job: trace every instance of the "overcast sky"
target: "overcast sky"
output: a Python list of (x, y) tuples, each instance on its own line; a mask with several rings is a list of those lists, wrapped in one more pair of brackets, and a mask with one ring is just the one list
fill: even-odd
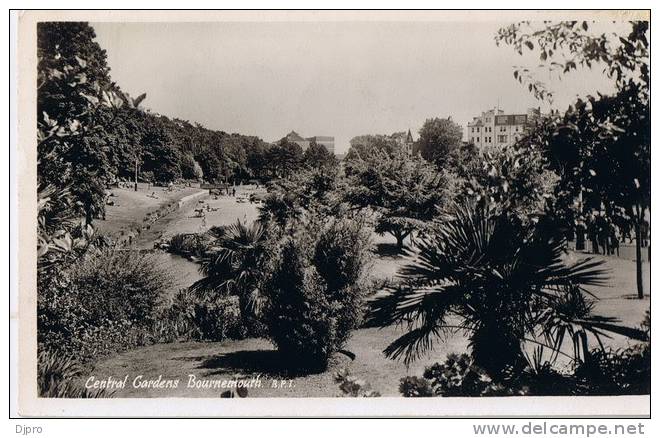
[[(509, 47), (495, 47), (494, 36), (504, 22), (319, 22), (287, 22), (233, 23), (93, 23), (99, 44), (107, 51), (112, 78), (126, 91), (135, 96), (147, 92), (145, 106), (159, 113), (198, 122), (210, 128), (258, 136), (272, 142), (294, 129), (304, 136), (326, 135), (335, 136), (337, 154), (345, 152), (352, 137), (362, 134), (386, 134), (411, 129), (415, 137), (425, 118), (450, 116), (463, 126), (482, 111), (498, 106), (508, 113), (522, 113), (527, 107), (540, 105), (513, 77), (513, 65), (534, 66), (537, 60), (519, 56)], [(538, 75), (556, 92), (555, 107), (563, 110), (578, 95), (611, 90), (611, 82), (598, 70), (575, 73), (559, 81), (545, 73)]]

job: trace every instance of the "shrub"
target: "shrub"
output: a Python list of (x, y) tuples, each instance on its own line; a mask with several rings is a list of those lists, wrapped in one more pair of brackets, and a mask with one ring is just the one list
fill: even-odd
[(242, 323), (238, 297), (234, 296), (218, 297), (203, 297), (187, 289), (181, 289), (173, 298), (169, 304), (163, 311), (154, 328), (155, 339), (159, 342), (172, 342), (176, 340), (187, 339), (215, 341), (219, 341), (229, 338), (239, 338), (245, 336), (245, 329)]
[(256, 221), (249, 225), (240, 221), (225, 227), (213, 227), (208, 234), (212, 242), (200, 261), (200, 271), (205, 277), (191, 285), (190, 289), (204, 297), (214, 298), (226, 296), (234, 296), (238, 297), (245, 335), (260, 336), (264, 330), (262, 325), (258, 320), (264, 299), (261, 283), (263, 276), (263, 266), (267, 259), (268, 250), (265, 246), (266, 234), (264, 226)]
[(399, 391), (404, 397), (433, 397), (435, 394), (431, 385), (427, 379), (414, 376), (406, 376), (400, 380)]
[(79, 384), (78, 380), (82, 374), (82, 368), (73, 358), (48, 350), (39, 352), (37, 364), (37, 383), (39, 396), (46, 398), (90, 398), (111, 397), (113, 394), (105, 389), (90, 390)]
[(335, 382), (339, 384), (339, 388), (343, 395), (349, 397), (379, 397), (382, 395), (371, 388), (370, 384), (349, 374), (349, 372), (345, 369), (341, 369), (336, 372), (334, 378)]
[(234, 296), (221, 297), (196, 303), (194, 321), (202, 340), (220, 341), (229, 338), (239, 338), (244, 336), (244, 330), (241, 319), (241, 314), (238, 297)]
[(455, 354), (449, 354), (445, 363), (436, 363), (425, 369), (424, 378), (430, 380), (436, 394), (444, 396), (479, 396), (489, 391), (492, 380), (484, 370), (474, 364), (473, 360), (466, 354), (457, 355)]
[(598, 349), (590, 351), (587, 360), (578, 362), (572, 370), (562, 373), (555, 369), (550, 362), (541, 360), (541, 354), (535, 356), (522, 371), (510, 369), (505, 376), (495, 381), (482, 369), (476, 366), (472, 358), (465, 354), (460, 355), (450, 354), (444, 363), (436, 363), (426, 368), (422, 378), (409, 376), (401, 380), (399, 389), (402, 395), (409, 397), (448, 396), (492, 396), (515, 395), (551, 396), (582, 395), (637, 395), (650, 394), (651, 387), (650, 382), (651, 373), (650, 348), (649, 344), (639, 344), (622, 350)]
[(327, 361), (332, 352), (340, 348), (336, 330), (336, 311), (324, 292), (325, 286), (322, 279), (309, 262), (309, 256), (303, 254), (310, 249), (298, 238), (289, 238), (283, 243), (280, 258), (267, 282), (267, 289), (270, 293), (269, 304), (264, 314), (269, 336), (286, 359), (295, 359), (297, 363), (290, 364), (295, 368), (321, 371), (327, 366)]
[(198, 300), (198, 296), (186, 288), (179, 290), (163, 308), (159, 316), (155, 321), (153, 329), (154, 340), (157, 342), (166, 343), (181, 340), (199, 339), (200, 335), (195, 324), (195, 307)]
[(106, 249), (98, 252), (90, 252), (75, 266), (61, 272), (56, 279), (50, 278), (47, 288), (40, 284), (38, 299), (38, 340), (40, 347), (73, 355), (83, 362), (101, 355), (148, 343), (161, 300), (170, 282), (170, 275), (155, 263), (154, 258), (136, 252)]
[(209, 248), (210, 240), (206, 235), (193, 233), (191, 234), (177, 234), (171, 237), (167, 248), (171, 253), (183, 256), (188, 256), (201, 257), (205, 255)]
[(265, 283), (264, 289), (269, 293), (264, 314), (264, 320), (270, 337), (284, 357), (297, 362), (291, 366), (299, 370), (318, 371), (325, 369), (332, 354), (342, 348), (350, 336), (350, 332), (360, 324), (363, 311), (363, 299), (366, 292), (366, 271), (369, 261), (369, 241), (362, 223), (345, 220), (331, 220), (329, 225), (320, 226), (312, 221), (300, 223), (297, 231), (278, 242)]
[(622, 350), (600, 349), (592, 351), (588, 360), (579, 364), (575, 371), (575, 377), (577, 378), (580, 392), (592, 395), (635, 395), (650, 394), (651, 388), (651, 353), (649, 344), (639, 344)]
[(436, 363), (426, 368), (422, 378), (414, 376), (408, 376), (400, 380), (399, 392), (406, 397), (431, 397), (435, 396), (450, 397), (469, 397), (488, 396), (521, 395), (525, 394), (524, 390), (520, 388), (519, 382), (515, 380), (494, 382), (487, 372), (475, 364), (473, 359), (467, 354), (458, 355), (453, 353), (448, 355), (445, 363)]

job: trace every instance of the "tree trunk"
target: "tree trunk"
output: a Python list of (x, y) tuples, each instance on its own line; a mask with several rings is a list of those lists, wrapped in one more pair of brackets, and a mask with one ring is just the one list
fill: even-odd
[(402, 250), (405, 238), (409, 236), (410, 235), (410, 231), (406, 232), (407, 231), (401, 231), (398, 230), (394, 231), (389, 231), (389, 233), (393, 235), (396, 239), (397, 243), (396, 242), (397, 249)]
[(637, 292), (639, 300), (644, 298), (643, 281), (642, 269), (641, 250), (641, 239), (640, 220), (639, 216), (635, 221), (635, 236), (636, 244), (635, 242), (636, 256), (636, 272)]
[(395, 236), (397, 243), (396, 242), (397, 247), (399, 250), (403, 248), (403, 244), (404, 236), (400, 233), (395, 233), (394, 237)]
[(85, 224), (86, 226), (90, 226), (92, 225), (93, 217), (91, 204), (88, 203), (85, 207)]

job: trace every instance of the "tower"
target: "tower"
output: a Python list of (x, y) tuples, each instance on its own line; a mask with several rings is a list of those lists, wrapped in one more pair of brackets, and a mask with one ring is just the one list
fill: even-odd
[(407, 133), (407, 134), (404, 145), (404, 149), (406, 153), (408, 156), (412, 156), (413, 152), (413, 146), (414, 142), (410, 129), (409, 129)]

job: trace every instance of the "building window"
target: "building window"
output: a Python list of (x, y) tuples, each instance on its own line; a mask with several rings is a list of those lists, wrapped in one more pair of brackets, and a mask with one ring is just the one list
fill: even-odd
[(507, 141), (507, 136), (505, 135), (499, 135), (498, 138), (498, 142), (501, 143), (506, 143)]

